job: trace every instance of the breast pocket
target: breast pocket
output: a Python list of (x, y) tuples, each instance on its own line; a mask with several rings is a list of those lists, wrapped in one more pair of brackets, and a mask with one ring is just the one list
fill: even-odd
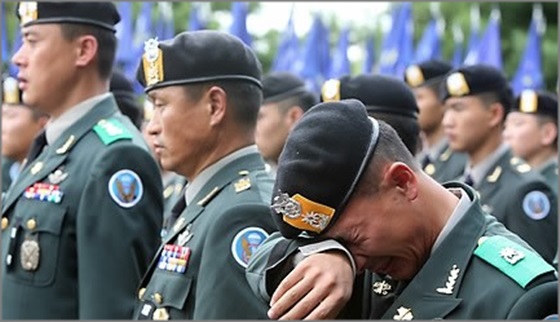
[[(35, 286), (46, 286), (50, 285), (55, 281), (55, 277), (58, 272), (65, 275), (66, 271), (58, 265), (60, 257), (60, 253), (63, 222), (67, 212), (66, 207), (49, 205), (46, 207), (39, 206), (25, 209), (27, 211), (17, 211), (14, 219), (16, 223), (17, 230), (17, 234), (14, 239), (15, 247), (13, 247), (13, 262), (7, 270), (7, 276), (22, 283)], [(73, 260), (73, 258), (68, 258), (68, 260)]]
[(192, 312), (188, 312), (189, 306), (186, 305), (193, 287), (193, 282), (192, 278), (178, 273), (163, 271), (156, 269), (152, 278), (146, 289), (141, 291), (139, 298), (141, 303), (137, 310), (134, 318), (139, 319), (187, 319), (192, 316)]

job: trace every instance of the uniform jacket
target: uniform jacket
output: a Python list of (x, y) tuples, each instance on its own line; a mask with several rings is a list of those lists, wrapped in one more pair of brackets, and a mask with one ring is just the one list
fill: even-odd
[(256, 245), (260, 244), (274, 229), (269, 207), (273, 182), (265, 170), (264, 163), (259, 153), (252, 153), (235, 160), (220, 170), (207, 182), (194, 199), (180, 214), (172, 227), (167, 233), (142, 282), (138, 294), (139, 300), (134, 313), (133, 319), (266, 319), (267, 306), (253, 294), (244, 276), (246, 264)]
[(464, 153), (456, 152), (452, 151), (448, 144), (445, 144), (439, 156), (432, 162), (426, 165), (423, 170), (435, 180), (441, 183), (455, 179), (463, 173), (467, 159), (466, 155)]
[[(158, 168), (138, 131), (118, 110), (115, 100), (111, 97), (102, 101), (70, 127), (32, 162), (25, 167), (5, 197), (2, 207), (2, 313), (3, 319), (121, 319), (130, 317), (135, 299), (133, 294), (158, 244), (162, 218), (162, 191)], [(128, 173), (134, 172), (141, 181), (126, 182), (123, 170)]]
[[(467, 212), (411, 281), (397, 283), (389, 278), (367, 272), (357, 277), (352, 298), (340, 317), (356, 319), (362, 318), (379, 319), (505, 319), (514, 318), (541, 319), (557, 311), (557, 282), (554, 269), (523, 241), (509, 231), (493, 217), (484, 213), (473, 190), (461, 185), (473, 200)], [(247, 272), (247, 277), (254, 291), (267, 301), (280, 282), (293, 267), (291, 254), (306, 241), (284, 239), (275, 234), (276, 238), (267, 240), (251, 260)], [(446, 187), (459, 186), (459, 183), (448, 183)], [(502, 252), (508, 248), (515, 250), (507, 254)], [(547, 304), (536, 308), (533, 303)]]

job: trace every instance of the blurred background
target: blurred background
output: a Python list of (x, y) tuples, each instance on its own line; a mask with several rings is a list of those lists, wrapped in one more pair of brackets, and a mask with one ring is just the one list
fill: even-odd
[[(117, 63), (130, 79), (134, 79), (135, 70), (143, 51), (144, 41), (152, 37), (164, 40), (184, 30), (212, 29), (226, 31), (236, 35), (255, 50), (261, 61), (265, 72), (282, 70), (296, 73), (305, 79), (310, 89), (317, 90), (324, 80), (346, 74), (378, 73), (402, 77), (405, 67), (409, 64), (429, 59), (437, 58), (451, 62), (455, 65), (478, 63), (487, 63), (502, 69), (511, 80), (516, 93), (525, 88), (546, 89), (555, 91), (558, 81), (558, 3), (512, 2), (508, 3), (440, 2), (297, 2), (116, 2), (122, 18), (116, 35), (120, 39)], [(8, 61), (21, 42), (15, 11), (16, 3), (2, 3), (2, 70), (17, 75), (17, 68)], [(139, 93), (141, 88), (134, 82)]]

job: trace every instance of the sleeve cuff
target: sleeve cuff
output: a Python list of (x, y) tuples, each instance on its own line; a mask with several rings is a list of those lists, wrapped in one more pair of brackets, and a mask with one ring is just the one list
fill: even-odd
[(353, 275), (355, 278), (356, 274), (356, 264), (351, 254), (345, 247), (335, 240), (329, 239), (299, 247), (299, 252), (294, 256), (293, 260), (294, 266), (301, 262), (304, 258), (309, 256), (313, 254), (319, 253), (331, 250), (337, 250), (341, 251), (345, 253), (351, 264)]

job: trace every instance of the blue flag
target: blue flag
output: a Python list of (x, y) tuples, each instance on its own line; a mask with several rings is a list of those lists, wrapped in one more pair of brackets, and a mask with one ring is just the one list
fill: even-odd
[(299, 40), (295, 32), (293, 20), (293, 7), (288, 21), (288, 24), (281, 37), (277, 52), (271, 67), (271, 71), (278, 71), (295, 72), (294, 63), (296, 61), (299, 54)]
[(200, 13), (201, 13), (201, 8), (200, 4), (196, 4), (191, 2), (191, 6), (188, 23), (187, 30), (190, 31), (194, 31), (206, 29), (206, 24), (203, 20)]
[[(144, 51), (144, 42), (156, 36), (152, 26), (152, 18), (153, 2), (143, 2), (134, 26), (134, 34), (132, 44), (132, 52), (134, 53), (132, 63), (125, 66), (123, 72), (130, 79), (136, 79), (136, 71)], [(133, 82), (135, 91), (136, 93), (140, 93), (144, 90), (138, 82)]]
[(542, 13), (542, 7), (535, 5), (533, 12), (533, 17), (528, 32), (528, 36), (525, 49), (517, 70), (512, 80), (511, 85), (515, 95), (519, 95), (523, 89), (542, 89), (544, 86), (544, 79), (542, 70), (541, 55), (541, 40), (544, 24)]
[(399, 35), (402, 34), (402, 26), (399, 22), (400, 8), (393, 4), (393, 7), (391, 15), (391, 27), (389, 31), (384, 35), (381, 47), (380, 53), (378, 70), (379, 74), (392, 75), (394, 71), (395, 65), (397, 62), (399, 52), (398, 51), (398, 45)]
[(414, 29), (412, 11), (412, 4), (409, 2), (403, 4), (401, 11), (401, 17), (400, 22), (403, 26), (398, 48), (399, 52), (396, 66), (393, 75), (401, 79), (403, 75), (407, 66), (412, 63), (414, 53), (413, 42), (413, 37)]
[(501, 70), (503, 66), (502, 62), (500, 29), (500, 13), (498, 7), (492, 9), (491, 16), (484, 34), (479, 43), (477, 50), (477, 55), (474, 60), (473, 64), (481, 63), (493, 66)]
[(471, 5), (470, 19), (471, 29), (470, 33), (469, 40), (466, 50), (465, 59), (463, 63), (467, 65), (471, 64), (476, 58), (478, 54), (478, 46), (480, 39), (480, 8), (478, 2)]
[(347, 55), (349, 44), (349, 35), (350, 29), (347, 25), (341, 32), (337, 48), (332, 60), (328, 75), (328, 78), (338, 78), (342, 76), (351, 74), (351, 69), (350, 62)]
[(133, 52), (133, 25), (132, 2), (119, 2), (118, 5), (118, 10), (121, 17), (121, 21), (115, 26), (116, 32), (116, 36), (118, 40), (117, 50), (116, 57), (116, 61), (121, 67), (133, 63), (134, 59), (135, 52)]
[(324, 66), (329, 65), (325, 60), (328, 53), (325, 53), (325, 29), (320, 16), (316, 13), (311, 28), (308, 33), (301, 54), (295, 64), (295, 73), (305, 80), (308, 89), (318, 94), (325, 79)]
[(3, 1), (1, 4), (1, 17), (2, 39), (2, 44), (1, 42), (2, 50), (2, 62), (9, 62), (11, 58), (10, 54), (9, 45), (9, 41), (7, 31), (7, 27), (5, 15), (5, 4)]
[(416, 48), (414, 56), (413, 62), (418, 63), (433, 59), (439, 59), (441, 55), (440, 40), (442, 24), (444, 22), (438, 20), (435, 18), (430, 21), (426, 27), (422, 36)]
[(156, 34), (159, 40), (171, 39), (175, 36), (174, 25), (174, 21), (172, 4), (169, 2), (158, 2), (158, 17), (156, 23)]
[(363, 64), (362, 73), (365, 74), (369, 74), (373, 73), (373, 69), (375, 58), (374, 43), (374, 39), (372, 36), (367, 38), (365, 46), (365, 58)]
[(231, 13), (232, 11), (232, 23), (230, 27), (230, 33), (236, 36), (242, 40), (247, 46), (252, 47), (252, 39), (251, 35), (247, 31), (246, 21), (249, 11), (249, 4), (244, 2), (232, 2)]
[(463, 59), (463, 39), (464, 41), (463, 33), (459, 25), (454, 25), (453, 27), (453, 31), (454, 47), (453, 54), (451, 62), (450, 62), (452, 66), (456, 68), (462, 65)]
[(413, 51), (413, 32), (412, 9), (411, 2), (401, 3), (400, 7), (394, 7), (392, 14), (392, 18), (391, 29), (389, 33), (385, 35), (382, 46), (379, 64), (379, 73), (382, 74), (400, 77), (408, 64), (412, 61)]

